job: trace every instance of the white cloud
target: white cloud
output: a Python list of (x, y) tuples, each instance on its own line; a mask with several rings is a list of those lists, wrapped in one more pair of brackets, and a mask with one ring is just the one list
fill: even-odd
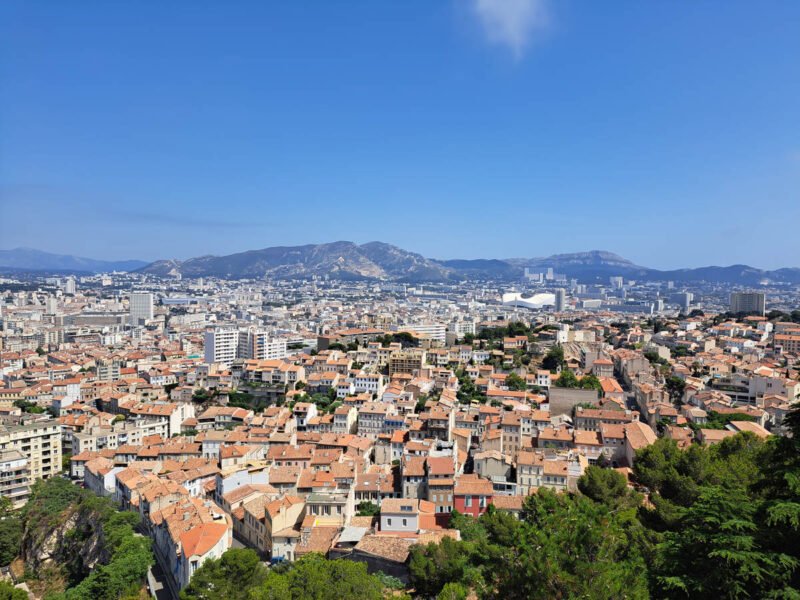
[(525, 50), (536, 34), (545, 31), (549, 23), (547, 7), (547, 0), (473, 0), (473, 10), (480, 21), (490, 42), (500, 44), (509, 47), (517, 59), (521, 58)]

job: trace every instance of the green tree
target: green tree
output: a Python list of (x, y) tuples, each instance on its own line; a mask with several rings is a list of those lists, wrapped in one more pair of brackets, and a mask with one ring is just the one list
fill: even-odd
[(9, 581), (0, 581), (0, 600), (28, 600), (28, 594), (24, 590), (14, 587)]
[(585, 471), (578, 481), (578, 487), (581, 492), (593, 500), (611, 506), (613, 506), (628, 496), (628, 486), (626, 477), (617, 471), (610, 469), (605, 469), (595, 466), (588, 466)]
[(505, 383), (506, 387), (510, 390), (517, 391), (525, 391), (527, 388), (525, 380), (516, 373), (511, 373), (505, 378)]
[(466, 600), (467, 598), (468, 591), (461, 583), (452, 582), (445, 585), (437, 596), (437, 600)]
[(486, 578), (483, 590), (484, 598), (511, 600), (564, 598), (601, 599), (646, 599), (648, 595), (644, 561), (637, 548), (630, 544), (624, 529), (605, 505), (594, 502), (583, 496), (560, 494), (540, 488), (539, 492), (527, 498), (523, 508), (524, 525), (515, 530), (513, 544), (488, 552), (489, 563), (484, 573)]
[(566, 369), (561, 371), (558, 378), (555, 381), (555, 386), (559, 387), (568, 388), (580, 388), (580, 383), (576, 376), (571, 370)]
[(464, 577), (470, 565), (469, 561), (470, 557), (469, 550), (465, 543), (445, 537), (438, 544), (433, 542), (426, 545), (412, 545), (409, 566), (411, 582), (420, 594), (430, 597), (438, 595), (446, 584), (460, 582)]
[(362, 501), (356, 506), (357, 512), (357, 516), (378, 516), (380, 513), (380, 507), (373, 503), (369, 501)]
[(262, 584), (266, 578), (268, 570), (261, 562), (256, 552), (250, 549), (238, 549), (230, 548), (218, 559), (207, 560), (193, 575), (189, 584), (180, 593), (181, 600), (249, 600), (252, 589)]
[(730, 599), (765, 597), (768, 590), (782, 590), (798, 563), (797, 559), (781, 553), (766, 551), (759, 543), (755, 518), (756, 509), (743, 489), (713, 486), (702, 488), (697, 501), (688, 508), (680, 510), (679, 529), (667, 533), (664, 542), (659, 545), (655, 568), (657, 584), (665, 598)]
[(673, 400), (681, 398), (683, 394), (686, 384), (680, 377), (674, 376), (667, 376), (665, 382), (665, 387)]
[(0, 566), (6, 566), (12, 562), (18, 554), (19, 556), (23, 532), (23, 524), (19, 517), (12, 515), (8, 515), (0, 518)]
[(273, 569), (269, 571), (263, 583), (252, 590), (251, 596), (252, 600), (339, 600), (345, 598), (355, 600), (382, 600), (384, 587), (379, 577), (367, 574), (366, 564), (342, 559), (336, 560), (328, 560), (318, 554), (311, 554), (303, 557), (288, 567), (286, 571)]
[(553, 346), (544, 357), (542, 361), (542, 368), (555, 372), (565, 364), (564, 351), (561, 346)]

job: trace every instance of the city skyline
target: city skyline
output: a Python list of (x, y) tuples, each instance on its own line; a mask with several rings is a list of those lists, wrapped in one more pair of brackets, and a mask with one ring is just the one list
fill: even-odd
[(785, 1), (758, 15), (746, 3), (696, 6), (621, 5), (611, 10), (584, 2), (481, 2), (359, 7), (349, 11), (319, 3), (313, 11), (291, 5), (205, 5), (192, 12), (176, 6), (101, 7), (78, 3), (7, 3), (2, 6), (0, 83), (7, 92), (0, 102), (4, 141), (0, 150), (0, 237), (4, 250), (22, 246), (92, 258), (158, 260), (348, 239), (361, 243), (377, 239), (434, 258), (508, 258), (602, 249), (655, 269), (745, 264), (767, 269), (796, 266), (800, 240), (776, 235), (768, 246), (742, 243), (755, 227), (767, 231), (777, 219), (800, 219), (800, 142), (796, 135), (800, 121), (800, 42), (796, 35), (800, 6)]

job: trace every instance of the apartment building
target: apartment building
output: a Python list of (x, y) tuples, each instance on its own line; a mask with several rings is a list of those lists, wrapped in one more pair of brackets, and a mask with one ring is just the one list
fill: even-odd
[(209, 364), (218, 363), (228, 366), (237, 358), (237, 353), (239, 346), (239, 331), (235, 328), (216, 328), (205, 333), (205, 362)]
[(735, 314), (742, 313), (754, 314), (764, 316), (766, 303), (766, 295), (762, 292), (734, 292), (730, 294), (730, 312)]
[(426, 352), (421, 350), (406, 350), (393, 353), (389, 359), (389, 374), (390, 378), (399, 373), (406, 373), (413, 374), (421, 369), (425, 364), (427, 359)]
[(0, 497), (5, 497), (12, 501), (14, 508), (18, 508), (25, 504), (30, 494), (30, 472), (28, 458), (17, 450), (0, 451)]
[(47, 478), (61, 471), (61, 424), (55, 420), (49, 419), (47, 420), (30, 422), (25, 424), (0, 426), (0, 452), (16, 450), (28, 459), (31, 481)]

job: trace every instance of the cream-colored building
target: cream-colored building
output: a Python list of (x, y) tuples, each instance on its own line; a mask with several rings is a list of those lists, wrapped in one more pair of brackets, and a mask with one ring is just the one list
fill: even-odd
[(18, 425), (0, 425), (0, 453), (15, 449), (28, 459), (29, 472), (31, 481), (47, 478), (61, 471), (61, 424), (55, 420), (50, 419)]

